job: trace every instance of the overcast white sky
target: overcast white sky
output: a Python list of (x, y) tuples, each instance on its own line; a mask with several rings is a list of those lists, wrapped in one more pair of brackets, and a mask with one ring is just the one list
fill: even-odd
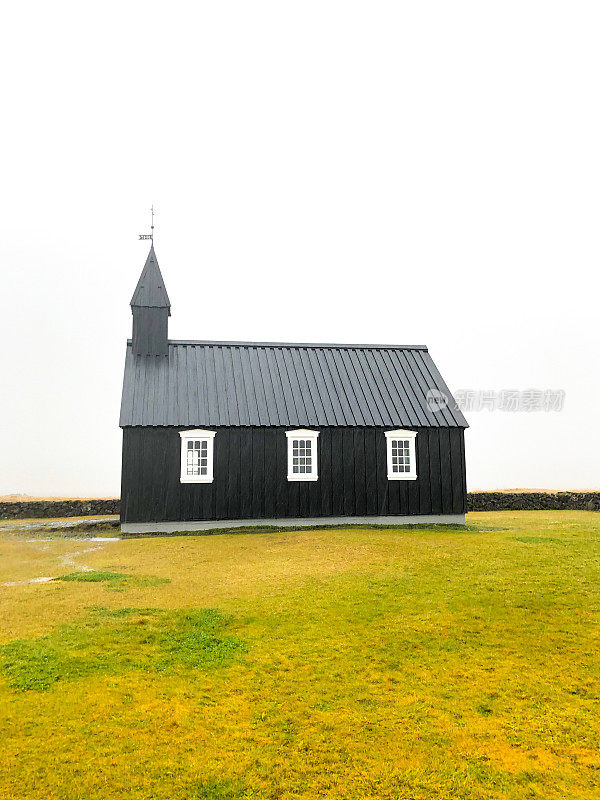
[(125, 341), (131, 330), (129, 301), (148, 251), (137, 235), (148, 230), (150, 205), (157, 207), (156, 251), (172, 303), (171, 338), (427, 344), (451, 389), (564, 389), (567, 399), (562, 413), (467, 412), (468, 487), (597, 487), (600, 483), (599, 369), (600, 143), (600, 7), (597, 2), (255, 2), (12, 3), (4, 9), (0, 32), (1, 100), (0, 269), (2, 273), (1, 339), (4, 353), (0, 401), (0, 493), (114, 495), (119, 492), (121, 435), (118, 419)]

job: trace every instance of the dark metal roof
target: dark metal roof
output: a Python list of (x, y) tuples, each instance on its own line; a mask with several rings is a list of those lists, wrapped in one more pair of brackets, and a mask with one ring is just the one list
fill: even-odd
[[(425, 346), (348, 345), (219, 342), (169, 341), (169, 357), (135, 356), (128, 341), (120, 420), (120, 426), (173, 426), (182, 427), (253, 426), (322, 426), (467, 427), (467, 422), (456, 406)], [(441, 391), (449, 396), (448, 406), (434, 412), (429, 409), (426, 399), (429, 389)]]
[(131, 307), (166, 307), (170, 309), (170, 303), (169, 299), (158, 263), (153, 244), (152, 244), (145, 264), (130, 303)]

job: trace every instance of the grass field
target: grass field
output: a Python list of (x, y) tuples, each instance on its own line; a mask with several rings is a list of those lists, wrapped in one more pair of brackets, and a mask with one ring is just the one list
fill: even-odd
[(257, 798), (424, 798), (600, 798), (600, 514), (591, 512), (499, 512), (469, 514), (469, 530), (336, 530), (99, 541), (25, 532), (0, 534), (0, 798), (59, 800), (181, 800)]

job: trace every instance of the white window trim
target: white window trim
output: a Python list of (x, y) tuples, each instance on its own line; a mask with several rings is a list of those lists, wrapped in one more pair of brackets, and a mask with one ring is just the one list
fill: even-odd
[[(214, 431), (199, 429), (193, 430), (186, 430), (178, 432), (181, 438), (180, 483), (209, 483), (213, 482), (214, 469), (213, 466), (214, 460), (213, 456), (214, 452), (214, 439), (216, 432)], [(207, 475), (187, 475), (187, 443), (191, 440), (207, 440)]]
[[(399, 429), (385, 432), (387, 448), (387, 476), (388, 480), (416, 480), (417, 476), (416, 451), (416, 440), (417, 432)], [(409, 441), (409, 455), (411, 468), (409, 472), (401, 473), (394, 473), (392, 470), (392, 439), (405, 439)]]
[[(286, 431), (286, 436), (288, 440), (288, 481), (318, 481), (318, 450), (317, 443), (319, 432), (305, 429), (298, 429), (296, 430)], [(312, 466), (313, 472), (306, 474), (294, 473), (292, 461), (293, 455), (293, 447), (292, 443), (294, 439), (310, 439), (312, 443), (311, 450)]]

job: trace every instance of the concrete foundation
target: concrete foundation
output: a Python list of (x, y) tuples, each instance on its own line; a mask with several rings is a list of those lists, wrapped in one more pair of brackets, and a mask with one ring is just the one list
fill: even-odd
[(290, 518), (194, 521), (131, 523), (122, 523), (121, 532), (131, 534), (189, 532), (196, 531), (200, 532), (215, 529), (241, 527), (248, 528), (260, 526), (279, 527), (304, 527), (317, 528), (321, 526), (340, 525), (406, 525), (410, 524), (429, 525), (447, 524), (452, 525), (465, 525), (465, 514), (449, 514), (445, 515), (424, 515), (348, 517)]

